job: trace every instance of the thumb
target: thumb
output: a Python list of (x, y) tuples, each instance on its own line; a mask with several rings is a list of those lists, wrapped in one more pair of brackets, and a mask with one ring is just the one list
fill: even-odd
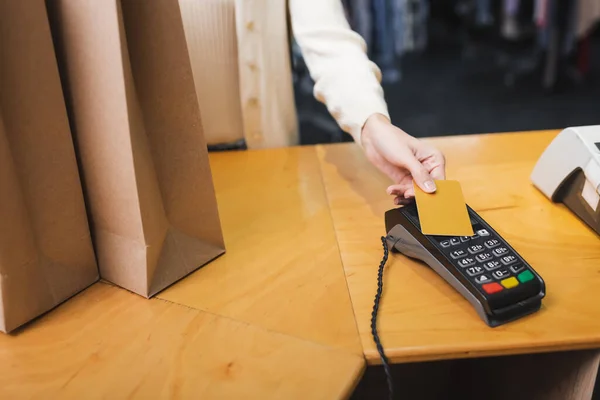
[(435, 192), (436, 188), (435, 182), (432, 177), (422, 163), (417, 160), (416, 157), (412, 157), (411, 159), (406, 161), (406, 167), (410, 172), (413, 178), (413, 180), (424, 192), (429, 193)]

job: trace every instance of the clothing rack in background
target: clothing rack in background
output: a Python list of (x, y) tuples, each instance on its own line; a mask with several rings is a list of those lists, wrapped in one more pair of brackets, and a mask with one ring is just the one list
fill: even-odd
[[(341, 0), (352, 29), (364, 37), (370, 57), (380, 68), (383, 74), (383, 84), (392, 84), (402, 79), (402, 59), (407, 53), (425, 51), (430, 44), (431, 17), (452, 20), (452, 28), (462, 32), (463, 55), (475, 62), (486, 58), (486, 52), (492, 54), (507, 86), (516, 86), (525, 81), (538, 81), (543, 89), (552, 92), (564, 83), (582, 83), (592, 69), (590, 62), (590, 38), (600, 20), (600, 0)], [(298, 46), (293, 46), (293, 74), (296, 85), (304, 95), (312, 92), (312, 82), (304, 64)], [(332, 131), (338, 128), (331, 126)]]
[(538, 80), (545, 91), (553, 92), (564, 82), (580, 83), (585, 79), (591, 67), (589, 63), (589, 46), (590, 36), (600, 18), (600, 0), (504, 0), (500, 2), (491, 2), (487, 0), (458, 1), (458, 9), (463, 11), (461, 16), (465, 25), (465, 54), (480, 56), (481, 49), (494, 50), (499, 65), (506, 66), (504, 80), (507, 85), (513, 86), (524, 80)]
[(558, 83), (567, 81), (582, 82), (590, 71), (589, 56), (590, 35), (600, 19), (600, 0), (369, 0), (342, 0), (352, 28), (364, 38), (371, 57), (383, 71), (383, 83), (394, 83), (402, 78), (400, 61), (406, 53), (424, 51), (429, 43), (429, 31), (430, 15), (436, 8), (447, 8), (450, 3), (464, 30), (464, 49), (466, 54), (478, 54), (474, 49), (486, 48), (495, 52), (500, 66), (504, 66), (504, 80), (507, 85), (515, 86), (522, 80), (539, 79), (541, 86), (550, 92), (556, 89)]
[(383, 83), (393, 83), (401, 79), (401, 71), (397, 62), (406, 52), (421, 51), (427, 48), (428, 40), (429, 0), (343, 0), (346, 15), (353, 29), (362, 36), (366, 43), (369, 51), (369, 55), (382, 70), (383, 74)]

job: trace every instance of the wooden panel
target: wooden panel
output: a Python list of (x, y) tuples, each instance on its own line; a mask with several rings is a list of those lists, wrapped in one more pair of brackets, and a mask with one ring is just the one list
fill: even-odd
[(344, 398), (350, 394), (362, 372), (364, 361), (358, 356), (334, 350), (214, 315), (156, 299), (148, 300), (107, 284), (99, 283), (13, 336), (0, 335), (0, 399), (40, 398), (47, 399), (148, 399), (153, 398), (176, 399), (240, 398), (281, 399), (321, 399)]
[(533, 400), (591, 400), (600, 362), (600, 352), (596, 350), (581, 351), (534, 354), (504, 357), (493, 357), (482, 359), (469, 360), (459, 363), (455, 363), (455, 386), (452, 394), (454, 398), (467, 399), (482, 399), (481, 393), (485, 393), (485, 400), (522, 399)]
[[(396, 391), (401, 393), (401, 398), (424, 400), (455, 399), (468, 400), (592, 400), (598, 397), (592, 397), (600, 360), (600, 351), (596, 350), (573, 351), (450, 360), (430, 362), (418, 362), (394, 364), (390, 366)], [(352, 396), (351, 400), (387, 399), (387, 388), (383, 367), (373, 365), (368, 368)]]
[(309, 147), (211, 154), (211, 163), (226, 246), (225, 255), (160, 294), (160, 298), (259, 325), (268, 329), (361, 354), (362, 352), (327, 202), (323, 187), (315, 148)]
[[(397, 254), (390, 256), (384, 278), (384, 289), (378, 325), (382, 342), (391, 361), (439, 359), (592, 347), (600, 345), (600, 307), (595, 290), (600, 286), (600, 243), (596, 235), (562, 206), (550, 203), (530, 184), (529, 175), (537, 158), (557, 132), (539, 132), (523, 134), (505, 134), (429, 139), (445, 152), (448, 160), (448, 178), (461, 180), (467, 202), (496, 228), (546, 279), (548, 292), (543, 308), (539, 313), (504, 326), (490, 329), (480, 320), (471, 306), (436, 274), (424, 265)], [(384, 212), (393, 207), (392, 198), (384, 194), (389, 181), (367, 162), (358, 147), (351, 143), (318, 147), (336, 232), (354, 309), (365, 353), (370, 363), (379, 363), (379, 358), (371, 335), (370, 320), (376, 287), (377, 269), (382, 256), (381, 236), (385, 235)]]

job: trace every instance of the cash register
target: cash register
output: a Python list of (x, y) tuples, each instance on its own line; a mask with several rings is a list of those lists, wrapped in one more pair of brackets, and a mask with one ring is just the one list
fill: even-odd
[(588, 126), (570, 127), (561, 131), (540, 156), (531, 174), (531, 181), (547, 198), (554, 202), (562, 203), (593, 230), (600, 235), (600, 125)]

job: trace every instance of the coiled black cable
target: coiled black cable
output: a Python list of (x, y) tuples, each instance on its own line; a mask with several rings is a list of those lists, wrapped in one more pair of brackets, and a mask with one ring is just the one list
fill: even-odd
[(371, 327), (373, 338), (380, 356), (386, 376), (389, 393), (389, 399), (393, 399), (394, 395), (393, 384), (390, 367), (378, 334), (376, 324), (380, 301), (383, 290), (383, 274), (385, 265), (387, 261), (389, 252), (386, 237), (381, 237), (384, 252), (383, 257), (379, 266), (378, 277), (378, 283), (372, 315), (371, 322)]

